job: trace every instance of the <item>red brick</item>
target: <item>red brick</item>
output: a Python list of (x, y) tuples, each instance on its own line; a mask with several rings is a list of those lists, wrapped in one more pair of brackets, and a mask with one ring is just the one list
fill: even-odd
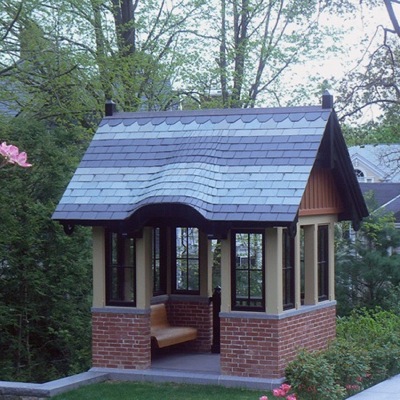
[(324, 348), (335, 335), (335, 306), (328, 309), (318, 310), (278, 320), (246, 318), (233, 318), (225, 317), (221, 318), (221, 372), (226, 375), (231, 375), (251, 377), (280, 378), (284, 376), (284, 370), (288, 362), (294, 359), (299, 347), (303, 347), (313, 350)]

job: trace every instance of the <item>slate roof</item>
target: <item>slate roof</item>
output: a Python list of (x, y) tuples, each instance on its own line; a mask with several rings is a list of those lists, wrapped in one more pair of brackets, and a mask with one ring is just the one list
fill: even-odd
[(283, 225), (295, 221), (303, 194), (333, 109), (310, 107), (256, 109), (237, 109), (159, 112), (143, 113), (118, 113), (104, 118), (53, 215), (53, 219), (71, 223), (94, 225), (115, 221), (123, 221), (133, 217), (149, 206), (157, 204), (188, 206), (207, 221), (242, 221)]

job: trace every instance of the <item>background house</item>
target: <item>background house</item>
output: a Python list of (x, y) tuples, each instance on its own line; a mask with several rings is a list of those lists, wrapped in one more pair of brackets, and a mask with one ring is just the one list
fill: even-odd
[(372, 145), (354, 146), (349, 148), (349, 152), (357, 178), (360, 183), (360, 187), (363, 193), (373, 192), (374, 199), (378, 209), (383, 208), (387, 211), (393, 213), (396, 219), (396, 226), (400, 229), (400, 144), (390, 144), (388, 145)]

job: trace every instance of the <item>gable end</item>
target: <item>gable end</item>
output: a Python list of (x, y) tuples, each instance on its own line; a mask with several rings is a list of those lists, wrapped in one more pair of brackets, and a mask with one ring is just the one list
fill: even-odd
[(300, 204), (299, 216), (305, 216), (327, 214), (339, 214), (343, 212), (343, 203), (336, 186), (334, 178), (330, 170), (325, 168), (314, 167), (312, 171)]

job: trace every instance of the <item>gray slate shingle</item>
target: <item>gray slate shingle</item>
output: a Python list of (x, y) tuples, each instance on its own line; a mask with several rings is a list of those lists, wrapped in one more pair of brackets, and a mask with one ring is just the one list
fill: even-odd
[(88, 223), (107, 220), (115, 221), (127, 219), (142, 206), (159, 203), (180, 203), (189, 205), (208, 220), (225, 221), (290, 222), (294, 220), (322, 139), (331, 110), (324, 110), (319, 107), (302, 107), (300, 108), (233, 110), (206, 110), (195, 112), (123, 113), (103, 119), (93, 139), (53, 215), (53, 219)]

